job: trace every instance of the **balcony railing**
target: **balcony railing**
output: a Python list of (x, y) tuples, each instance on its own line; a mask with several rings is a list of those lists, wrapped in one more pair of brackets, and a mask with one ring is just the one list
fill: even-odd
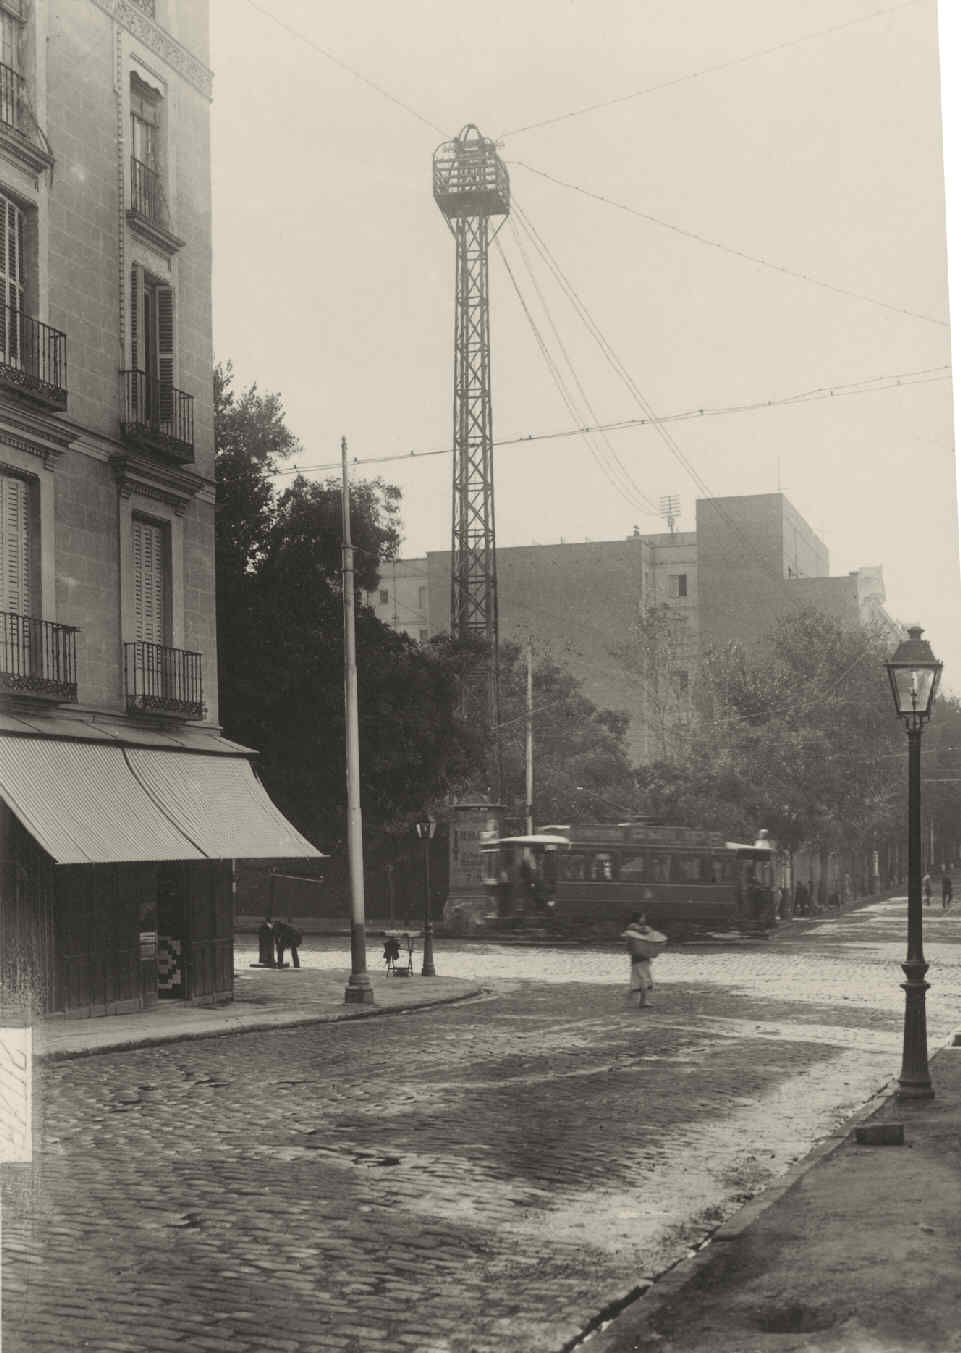
[(193, 397), (169, 385), (162, 384), (141, 370), (122, 371), (122, 430), (128, 440), (145, 445), (181, 461), (192, 461), (194, 453)]
[(0, 62), (0, 123), (15, 129), (20, 127), (20, 113), (22, 97), (22, 78), (17, 71)]
[(0, 612), (0, 692), (32, 695), (64, 702), (75, 702), (77, 698), (76, 628), (8, 612)]
[(23, 312), (0, 302), (0, 384), (16, 388), (33, 398), (57, 408), (65, 408), (67, 403), (66, 372), (66, 335), (59, 331), (30, 317)]
[(127, 709), (131, 712), (144, 712), (187, 720), (198, 720), (204, 717), (202, 673), (202, 654), (163, 646), (143, 641), (125, 643), (125, 680)]
[(148, 165), (131, 156), (131, 208), (150, 221), (166, 226), (166, 206), (158, 173)]

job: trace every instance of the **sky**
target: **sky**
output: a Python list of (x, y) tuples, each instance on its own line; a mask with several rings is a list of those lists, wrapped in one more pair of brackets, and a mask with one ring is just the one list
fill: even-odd
[[(511, 176), (512, 209), (490, 249), (491, 329), (497, 545), (609, 539), (662, 530), (660, 498), (680, 496), (679, 530), (693, 529), (697, 497), (783, 491), (828, 545), (832, 575), (881, 563), (891, 615), (921, 625), (945, 665), (944, 686), (961, 693), (961, 618), (936, 0), (493, 0), (481, 5), (425, 0), (413, 7), (386, 0), (212, 0), (215, 350), (235, 366), (235, 384), (279, 392), (312, 478), (334, 474), (343, 435), (358, 476), (382, 475), (403, 489), (403, 556), (449, 547), (455, 244), (431, 196), (432, 152), (469, 122), (496, 139)], [(961, 279), (961, 100), (945, 80), (948, 192), (956, 312)], [(961, 15), (941, 0), (942, 62), (961, 59)], [(546, 437), (597, 423), (629, 423), (605, 435)], [(637, 424), (652, 408), (660, 418), (689, 414), (658, 428)], [(542, 349), (561, 373), (566, 403)]]

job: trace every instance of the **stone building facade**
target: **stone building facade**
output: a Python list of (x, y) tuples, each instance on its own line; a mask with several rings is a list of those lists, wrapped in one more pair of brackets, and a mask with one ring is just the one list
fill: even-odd
[(5, 1007), (87, 1014), (140, 1008), (162, 998), (213, 1000), (233, 991), (231, 859), (317, 853), (270, 804), (251, 768), (248, 751), (219, 736), (214, 586), (214, 462), (212, 386), (209, 12), (206, 0), (0, 0), (0, 281), (0, 969)]
[[(732, 640), (747, 644), (762, 643), (780, 617), (808, 604), (849, 624), (876, 624), (894, 637), (899, 632), (885, 612), (882, 570), (876, 566), (838, 577), (830, 577), (828, 549), (782, 493), (698, 500), (695, 531), (631, 536), (621, 540), (510, 547), (496, 550), (500, 638), (523, 643), (532, 638), (537, 652), (570, 668), (593, 703), (630, 714), (629, 749), (637, 761), (668, 757), (690, 714), (690, 686), (705, 648)], [(386, 566), (378, 590), (366, 599), (381, 620), (419, 639), (448, 629), (450, 552), (439, 551)]]

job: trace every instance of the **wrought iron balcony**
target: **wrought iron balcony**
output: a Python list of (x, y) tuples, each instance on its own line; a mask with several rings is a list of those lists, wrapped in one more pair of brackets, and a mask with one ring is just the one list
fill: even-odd
[(128, 712), (143, 712), (185, 720), (199, 720), (205, 716), (206, 710), (203, 701), (202, 654), (140, 641), (125, 643), (125, 683)]
[(185, 241), (172, 233), (169, 211), (160, 174), (151, 166), (132, 156), (130, 162), (130, 205), (127, 212), (128, 223), (154, 247), (171, 256), (184, 246)]
[(22, 103), (22, 78), (16, 70), (0, 62), (0, 123), (18, 130), (20, 123), (20, 115)]
[(8, 612), (0, 612), (0, 692), (21, 694), (64, 702), (75, 702), (77, 698), (76, 628)]
[(58, 409), (65, 409), (67, 404), (66, 371), (66, 334), (0, 302), (0, 385), (15, 389), (32, 399)]
[(166, 455), (181, 462), (191, 462), (194, 458), (193, 397), (169, 385), (162, 384), (139, 369), (122, 371), (122, 404), (121, 423), (123, 434), (128, 441)]
[(162, 188), (160, 176), (153, 168), (131, 156), (131, 209), (143, 217), (166, 228), (168, 224), (166, 201)]

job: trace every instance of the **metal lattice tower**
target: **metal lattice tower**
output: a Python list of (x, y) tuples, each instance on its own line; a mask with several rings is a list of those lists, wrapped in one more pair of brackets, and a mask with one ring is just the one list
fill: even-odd
[(498, 630), (493, 483), (493, 453), (488, 275), (489, 218), (508, 215), (510, 202), (509, 177), (492, 141), (483, 137), (473, 124), (467, 124), (455, 139), (441, 144), (433, 158), (433, 195), (456, 241), (456, 288), (454, 366), (452, 537), (450, 624), (452, 638), (483, 640), (488, 657), (483, 670), (462, 697), (467, 715), (486, 697), (491, 729), (498, 724), (498, 682), (497, 659)]

